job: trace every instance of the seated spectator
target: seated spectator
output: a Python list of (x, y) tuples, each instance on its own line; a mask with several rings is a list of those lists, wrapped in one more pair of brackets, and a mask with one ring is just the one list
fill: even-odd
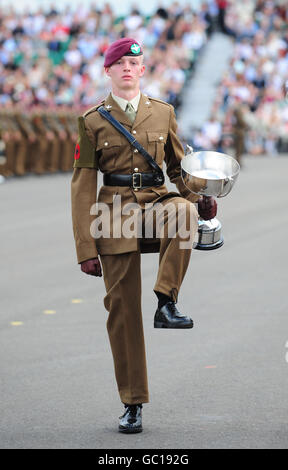
[(241, 2), (229, 2), (225, 18), (226, 29), (230, 30), (235, 38), (234, 52), (230, 62), (229, 67), (217, 89), (217, 95), (221, 98), (218, 110), (222, 117), (222, 124), (225, 120), (225, 132), (231, 132), (233, 125), (232, 116), (230, 112), (236, 98), (250, 108), (249, 123), (251, 127), (246, 141), (247, 149), (253, 154), (257, 154), (260, 150), (269, 155), (276, 155), (280, 149), (285, 148), (285, 139), (284, 135), (287, 123), (287, 117), (283, 111), (286, 107), (283, 89), (288, 76), (288, 44), (286, 28), (288, 15), (288, 4), (278, 1), (273, 2), (259, 0), (255, 1), (247, 0)]

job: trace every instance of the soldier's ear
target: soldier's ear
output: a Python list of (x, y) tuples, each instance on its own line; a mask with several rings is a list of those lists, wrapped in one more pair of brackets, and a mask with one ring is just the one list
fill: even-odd
[(106, 75), (110, 77), (110, 67), (104, 67), (104, 68)]
[(140, 77), (142, 77), (144, 75), (146, 68), (146, 67), (143, 63), (141, 67)]

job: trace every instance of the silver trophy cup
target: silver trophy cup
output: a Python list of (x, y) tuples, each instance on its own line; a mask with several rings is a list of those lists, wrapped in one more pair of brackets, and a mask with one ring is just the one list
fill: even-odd
[[(187, 146), (187, 153), (181, 162), (181, 173), (183, 181), (187, 188), (192, 192), (204, 197), (213, 196), (219, 198), (227, 196), (233, 188), (239, 174), (240, 167), (237, 161), (230, 156), (222, 153), (211, 151), (200, 151), (194, 153), (192, 147)], [(198, 229), (197, 240), (194, 244), (194, 248), (201, 250), (211, 250), (216, 249), (222, 246), (224, 242), (222, 234), (222, 227), (220, 221), (216, 218), (206, 221), (200, 218), (198, 225)]]

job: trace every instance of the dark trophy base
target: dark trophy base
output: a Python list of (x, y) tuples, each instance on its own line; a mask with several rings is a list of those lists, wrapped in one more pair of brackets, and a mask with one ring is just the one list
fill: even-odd
[(215, 243), (211, 244), (207, 244), (195, 243), (193, 246), (194, 249), (205, 251), (218, 249), (219, 248), (224, 244), (224, 240), (222, 237), (220, 240)]

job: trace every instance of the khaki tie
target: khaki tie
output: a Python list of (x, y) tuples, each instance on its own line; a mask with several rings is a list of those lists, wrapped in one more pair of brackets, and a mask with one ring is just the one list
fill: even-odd
[(132, 124), (133, 123), (134, 123), (136, 116), (136, 112), (133, 106), (129, 101), (126, 107), (125, 113), (126, 113), (128, 117)]

